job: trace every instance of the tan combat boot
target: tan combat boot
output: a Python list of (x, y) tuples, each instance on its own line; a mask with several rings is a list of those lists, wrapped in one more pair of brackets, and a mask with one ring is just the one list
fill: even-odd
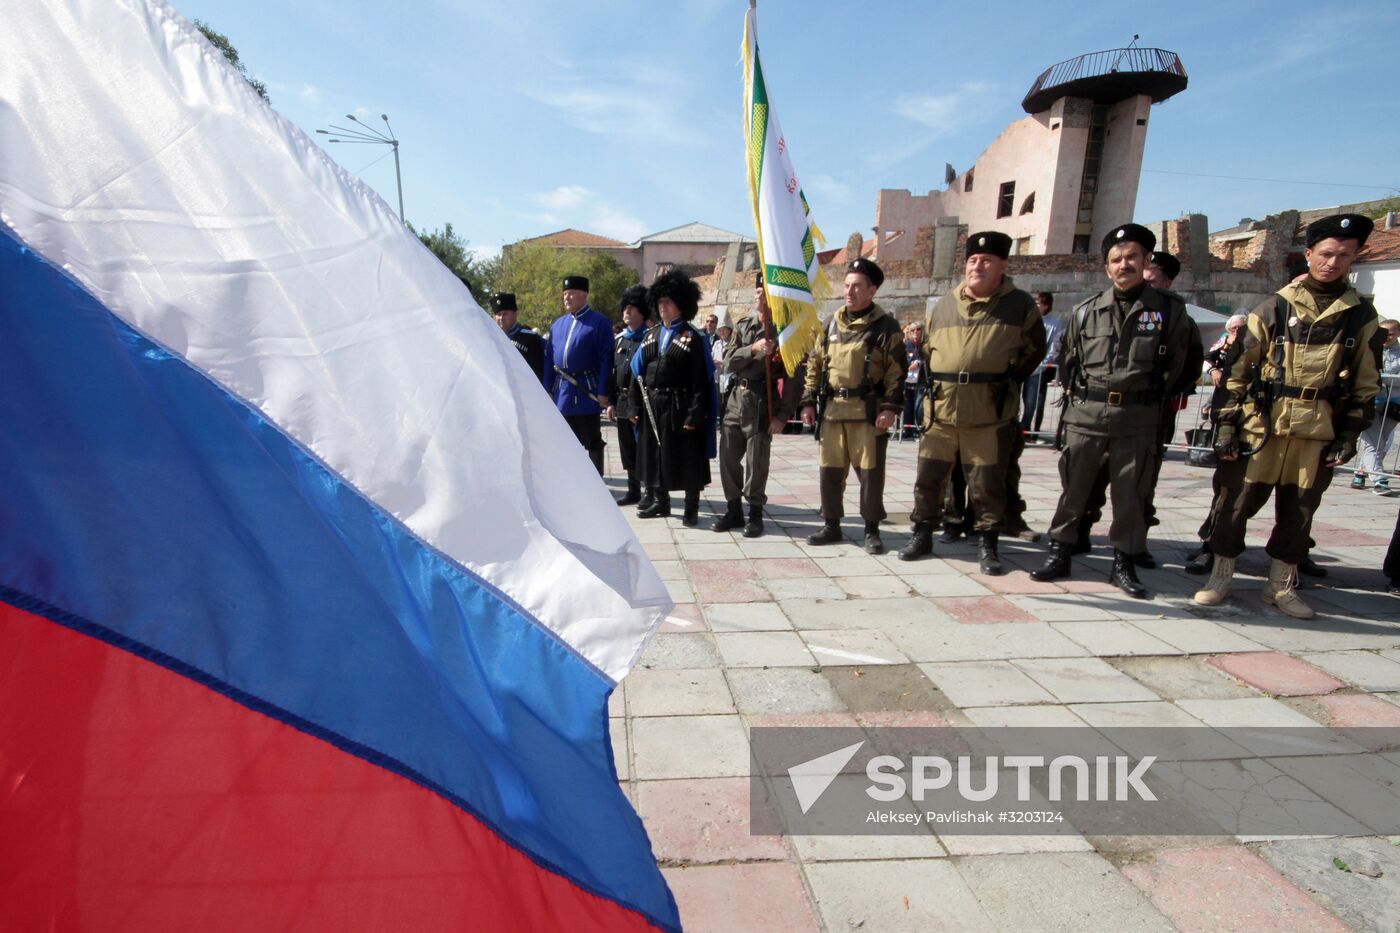
[(1230, 594), (1236, 559), (1215, 555), (1213, 562), (1211, 575), (1205, 587), (1195, 593), (1193, 600), (1197, 605), (1212, 606), (1221, 605)]
[(1289, 616), (1300, 619), (1311, 619), (1315, 617), (1315, 613), (1296, 593), (1296, 566), (1276, 559), (1271, 560), (1269, 576), (1261, 595), (1261, 599), (1265, 604), (1272, 605)]

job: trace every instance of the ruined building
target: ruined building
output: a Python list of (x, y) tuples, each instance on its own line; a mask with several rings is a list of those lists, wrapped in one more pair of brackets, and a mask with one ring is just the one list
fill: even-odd
[[(1107, 231), (1133, 216), (1151, 106), (1185, 90), (1188, 78), (1176, 53), (1158, 49), (1126, 48), (1092, 53), (1052, 66), (1037, 78), (1021, 104), (1028, 116), (1010, 124), (967, 170), (958, 175), (949, 167), (946, 188), (915, 196), (909, 190), (882, 189), (877, 197), (875, 257), (883, 266), (912, 276), (948, 274), (959, 229), (997, 230), (1012, 236), (1015, 255), (1093, 253)], [(949, 269), (932, 268), (934, 262)]]

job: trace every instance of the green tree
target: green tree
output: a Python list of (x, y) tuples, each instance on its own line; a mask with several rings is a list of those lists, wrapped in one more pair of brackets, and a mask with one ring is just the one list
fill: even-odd
[(485, 259), (475, 256), (468, 250), (468, 242), (459, 236), (448, 222), (441, 229), (423, 232), (409, 226), (427, 248), (470, 289), (477, 302), (484, 305), (488, 297), (495, 288), (495, 281), (499, 276), (501, 261), (499, 255)]
[(583, 275), (590, 279), (589, 305), (614, 321), (619, 320), (617, 304), (623, 290), (638, 282), (638, 274), (605, 253), (560, 249), (538, 244), (511, 246), (502, 256), (500, 273), (495, 283), (496, 290), (515, 293), (520, 309), (520, 320), (537, 329), (544, 330), (564, 311), (561, 301), (561, 281), (567, 275)]
[(264, 101), (270, 104), (270, 100), (265, 83), (249, 76), (246, 65), (242, 62), (239, 54), (226, 35), (220, 33), (215, 30), (206, 22), (196, 19), (192, 23), (205, 37), (209, 42), (222, 52), (231, 65), (237, 70)]

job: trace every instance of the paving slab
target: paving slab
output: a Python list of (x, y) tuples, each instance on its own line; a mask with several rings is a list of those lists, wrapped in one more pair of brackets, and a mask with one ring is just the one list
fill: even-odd
[(780, 601), (797, 600), (845, 600), (846, 594), (834, 581), (824, 576), (810, 577), (771, 578), (764, 580), (764, 584), (775, 599)]
[(1105, 621), (1078, 621), (1050, 622), (1053, 628), (1100, 657), (1148, 656), (1165, 656), (1181, 654), (1181, 650), (1145, 632), (1142, 628), (1125, 621), (1116, 619)]
[(1104, 609), (1087, 605), (1078, 594), (1062, 593), (1033, 595), (1013, 594), (1006, 597), (1012, 603), (1040, 620), (1050, 622), (1080, 622), (1117, 620), (1113, 614)]
[(801, 633), (801, 637), (819, 664), (825, 666), (898, 664), (907, 663), (908, 659), (904, 656), (883, 632), (871, 630), (847, 630), (843, 631), (809, 631)]
[(1376, 692), (1389, 691), (1400, 691), (1400, 662), (1374, 652), (1358, 651), (1334, 651), (1302, 655), (1302, 660), (1363, 690)]
[(730, 669), (727, 674), (735, 702), (740, 712), (746, 715), (837, 712), (845, 710), (845, 706), (828, 680), (819, 673), (805, 667), (776, 667), (767, 669), (739, 668)]
[(747, 776), (750, 770), (750, 755), (746, 733), (739, 715), (708, 715), (641, 718), (632, 720), (633, 776), (639, 780)]
[(761, 539), (742, 539), (737, 543), (745, 558), (752, 559), (802, 559), (806, 556), (797, 546), (789, 541), (767, 540)]
[(953, 703), (962, 708), (1038, 704), (1053, 704), (1056, 698), (1009, 661), (981, 661), (938, 664), (923, 664), (918, 666)]
[(1241, 845), (1162, 851), (1147, 860), (1125, 866), (1123, 872), (1182, 933), (1290, 933), (1304, 929), (1321, 933), (1346, 933), (1348, 927), (1262, 859)]
[(1118, 931), (1172, 931), (1172, 925), (1137, 888), (1104, 859), (1093, 853), (1036, 853), (1030, 854), (958, 858), (953, 861), (979, 902), (999, 929), (1022, 931), (1060, 931), (1102, 929)]
[(919, 668), (911, 664), (864, 667), (823, 667), (821, 673), (841, 698), (846, 707), (855, 713), (919, 711), (946, 712), (952, 705)]
[(974, 834), (939, 834), (939, 839), (950, 856), (1001, 855), (1064, 852), (1090, 852), (1094, 847), (1081, 835), (1067, 832), (1054, 834), (1028, 834), (1006, 835)]
[[(1400, 848), (1383, 838), (1288, 840), (1255, 847), (1260, 857), (1354, 930), (1364, 933), (1391, 933), (1400, 928)], [(1381, 876), (1375, 879), (1354, 870), (1361, 867), (1380, 868)], [(1334, 859), (1341, 859), (1352, 871), (1344, 871), (1335, 866)]]
[(1207, 619), (1170, 619), (1154, 621), (1137, 621), (1133, 623), (1144, 632), (1188, 654), (1196, 654), (1243, 651), (1258, 651), (1262, 648), (1259, 643), (1229, 630)]
[(720, 666), (720, 658), (712, 636), (707, 634), (657, 634), (649, 641), (637, 665), (637, 669), (694, 669)]
[(1154, 691), (1164, 699), (1170, 700), (1191, 699), (1230, 699), (1259, 696), (1258, 691), (1230, 679), (1217, 669), (1207, 667), (1201, 657), (1144, 657), (1140, 658), (1115, 658), (1110, 661), (1117, 668)]
[(702, 864), (742, 861), (781, 861), (787, 857), (781, 836), (756, 835), (751, 832), (751, 780), (745, 777), (636, 782), (636, 809), (646, 825), (657, 859), (663, 864)]
[(967, 597), (992, 595), (992, 591), (969, 577), (957, 572), (945, 574), (930, 574), (906, 575), (902, 577), (919, 595), (931, 597)]
[(807, 864), (806, 874), (828, 931), (951, 931), (993, 931), (998, 928), (985, 912), (957, 869), (944, 861), (922, 860), (861, 861)]
[(1311, 696), (1330, 693), (1342, 688), (1344, 684), (1336, 678), (1301, 660), (1275, 652), (1252, 652), (1218, 656), (1210, 659), (1207, 663), (1265, 693), (1277, 696)]
[(1043, 658), (1018, 660), (1016, 666), (1047, 690), (1061, 703), (1091, 703), (1148, 700), (1157, 700), (1154, 693), (1099, 658)]
[(970, 624), (1004, 623), (1009, 622), (1036, 622), (1035, 617), (1021, 609), (1013, 603), (1001, 596), (966, 596), (964, 597), (932, 597), (931, 602), (950, 617), (961, 623)]
[(873, 576), (835, 577), (834, 582), (850, 597), (874, 599), (883, 598), (901, 598), (913, 595), (914, 591), (907, 583), (897, 577), (887, 574)]
[(1325, 724), (1337, 729), (1400, 728), (1400, 706), (1381, 697), (1367, 694), (1335, 694), (1317, 697), (1314, 701), (1320, 709), (1319, 720)]
[(732, 603), (703, 605), (703, 610), (711, 631), (724, 633), (792, 630), (792, 624), (778, 604), (768, 602), (745, 604)]
[(688, 580), (668, 580), (663, 582), (669, 597), (673, 603), (680, 604), (692, 603), (696, 602), (694, 591)]
[(804, 557), (777, 559), (755, 559), (750, 562), (755, 574), (761, 579), (768, 580), (798, 578), (824, 577), (824, 575), (814, 562)]
[(631, 673), (625, 681), (628, 688), (628, 712), (635, 717), (673, 716), (734, 713), (736, 709), (723, 671), (717, 668), (691, 669), (663, 669), (651, 670), (638, 668)]
[(851, 629), (887, 631), (902, 624), (924, 625), (947, 618), (934, 607), (930, 600), (920, 597), (848, 600), (837, 588), (841, 595), (836, 599), (784, 599), (779, 604), (798, 630), (840, 630)]
[(714, 637), (717, 647), (726, 668), (741, 668), (791, 666), (811, 667), (816, 665), (815, 660), (795, 631), (781, 632), (718, 633)]
[(674, 868), (663, 869), (663, 874), (676, 899), (683, 928), (690, 933), (815, 933), (821, 928), (809, 901), (797, 866), (789, 862), (775, 862)]
[(997, 623), (966, 625), (949, 621), (891, 626), (884, 629), (898, 648), (914, 662), (940, 662), (966, 660), (1003, 660), (1017, 658), (1055, 657), (1083, 657), (1089, 654), (1088, 650), (1041, 622)]

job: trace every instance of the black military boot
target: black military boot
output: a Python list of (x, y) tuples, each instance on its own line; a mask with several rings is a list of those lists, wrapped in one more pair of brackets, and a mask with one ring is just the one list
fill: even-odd
[(826, 519), (821, 530), (811, 535), (807, 539), (808, 545), (825, 545), (841, 541), (843, 537), (838, 520)]
[(684, 501), (683, 524), (688, 527), (694, 527), (698, 525), (699, 491), (686, 491)]
[(1201, 548), (1189, 557), (1184, 567), (1186, 573), (1193, 575), (1205, 575), (1210, 573), (1213, 567), (1214, 557), (1208, 544), (1203, 543)]
[(638, 479), (634, 477), (628, 479), (627, 493), (618, 500), (617, 504), (622, 507), (638, 503), (641, 499), (640, 483)]
[(761, 505), (751, 503), (749, 507), (749, 515), (748, 522), (744, 525), (743, 536), (747, 538), (754, 538), (762, 536), (764, 532), (763, 516), (763, 509)]
[(654, 505), (656, 498), (656, 491), (654, 487), (647, 487), (637, 505), (637, 510), (638, 514), (648, 510)]
[(1132, 561), (1136, 567), (1147, 569), (1153, 569), (1157, 567), (1157, 562), (1151, 553), (1147, 551), (1143, 551), (1133, 555), (1131, 555)]
[(1129, 595), (1139, 599), (1144, 599), (1148, 597), (1148, 590), (1140, 581), (1136, 574), (1134, 556), (1121, 551), (1115, 550), (1113, 566), (1109, 575), (1109, 581)]
[(950, 525), (945, 524), (943, 532), (939, 537), (939, 543), (948, 544), (956, 543), (965, 533), (965, 529), (956, 524)]
[(1299, 574), (1316, 578), (1324, 578), (1328, 576), (1328, 570), (1315, 562), (1309, 554), (1304, 556), (1297, 564), (1297, 570)]
[(727, 532), (744, 524), (742, 509), (740, 500), (736, 499), (727, 501), (727, 511), (714, 523), (713, 530), (717, 532)]
[(639, 510), (638, 517), (644, 519), (669, 516), (671, 512), (671, 498), (668, 490), (652, 489), (653, 501), (652, 505), (645, 509)]
[(1074, 546), (1052, 539), (1048, 558), (1042, 566), (1030, 572), (1029, 576), (1033, 579), (1042, 582), (1046, 582), (1069, 577), (1071, 573), (1072, 556)]
[(1090, 537), (1090, 528), (1087, 523), (1081, 522), (1076, 542), (1072, 547), (1072, 554), (1077, 555), (1088, 554), (1092, 549), (1092, 543)]
[(981, 573), (991, 576), (1001, 575), (1005, 572), (998, 553), (998, 534), (994, 532), (983, 532), (980, 537), (978, 548), (979, 566)]
[(884, 553), (884, 546), (880, 535), (878, 522), (866, 522), (865, 527), (863, 547), (867, 554), (878, 555)]
[(899, 559), (905, 561), (912, 561), (932, 554), (932, 527), (930, 523), (920, 522), (915, 524), (912, 536), (906, 546), (898, 552)]

